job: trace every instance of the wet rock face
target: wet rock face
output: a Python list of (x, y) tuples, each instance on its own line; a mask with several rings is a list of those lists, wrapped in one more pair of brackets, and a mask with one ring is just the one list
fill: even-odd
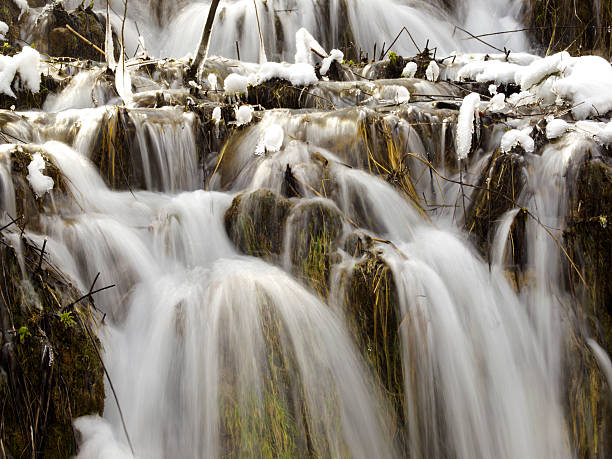
[(23, 253), (27, 276), (23, 277), (16, 251), (3, 238), (0, 247), (1, 270), (0, 275), (0, 398), (3, 402), (1, 440), (6, 457), (62, 458), (75, 454), (75, 437), (72, 427), (73, 418), (90, 414), (102, 414), (104, 406), (104, 373), (95, 348), (101, 346), (95, 337), (93, 342), (85, 331), (84, 324), (91, 328), (91, 306), (85, 302), (74, 307), (67, 307), (82, 295), (44, 262), (38, 270), (39, 251), (26, 242)]
[(20, 35), (20, 25), (19, 20), (21, 13), (21, 11), (14, 1), (10, 0), (2, 0), (0, 3), (0, 20), (8, 25), (9, 29), (6, 36), (7, 40), (5, 47), (3, 50), (2, 54), (6, 54), (6, 51), (9, 51), (12, 45), (16, 46)]
[(278, 262), (282, 255), (286, 254), (296, 276), (324, 297), (328, 295), (328, 284), (334, 253), (338, 246), (338, 242), (342, 232), (344, 220), (339, 210), (323, 200), (290, 201), (267, 190), (259, 190), (250, 194), (237, 196), (225, 216), (226, 232), (239, 250), (245, 254)]
[(225, 227), (230, 238), (241, 252), (250, 255), (270, 259), (277, 258), (282, 252), (284, 232), (284, 228), (291, 206), (290, 201), (279, 196), (268, 190), (259, 190), (253, 193), (239, 196), (233, 201), (232, 205), (225, 215)]
[[(466, 228), (475, 238), (484, 255), (489, 258), (489, 250), (493, 240), (495, 227), (504, 213), (516, 207), (516, 202), (524, 185), (525, 179), (523, 173), (524, 160), (518, 150), (505, 154), (498, 149), (492, 156), (479, 181), (478, 186), (466, 216)], [(517, 256), (524, 251), (516, 250)]]
[(371, 247), (372, 241), (366, 236), (354, 234), (347, 239), (345, 248), (351, 252), (364, 254), (361, 261), (354, 265), (352, 272), (348, 273), (349, 279), (346, 285), (344, 306), (351, 329), (367, 362), (372, 366), (390, 396), (399, 418), (403, 419), (404, 388), (401, 355), (401, 345), (399, 329), (401, 320), (397, 290), (392, 271), (386, 261)]
[(578, 262), (586, 282), (587, 312), (593, 316), (594, 333), (601, 335), (608, 352), (612, 352), (612, 280), (611, 276), (612, 268), (612, 160), (606, 157), (588, 160), (579, 167), (575, 192), (572, 198), (572, 211), (565, 236), (571, 251)]

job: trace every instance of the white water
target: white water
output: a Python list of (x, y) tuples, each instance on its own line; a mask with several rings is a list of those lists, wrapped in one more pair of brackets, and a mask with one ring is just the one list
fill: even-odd
[[(357, 49), (372, 55), (375, 42), (379, 54), (385, 42), (388, 47), (404, 25), (410, 32), (421, 50), (429, 39), (430, 48), (437, 47), (439, 57), (455, 50), (494, 51), (475, 40), (466, 40), (470, 35), (455, 29), (455, 25), (477, 34), (520, 29), (522, 2), (517, 0), (471, 0), (462, 2), (448, 11), (441, 1), (407, 0), (350, 0), (346, 2), (348, 11), (342, 14), (342, 2), (338, 0), (274, 0), (265, 2), (256, 0), (268, 57), (292, 62), (295, 51), (295, 33), (302, 27), (307, 28), (326, 49), (343, 48), (345, 44), (341, 37), (348, 27), (353, 31)], [(181, 57), (193, 53), (198, 44), (211, 2), (187, 0), (172, 2), (163, 2), (147, 0), (131, 0), (128, 6), (128, 21), (125, 31), (127, 52), (132, 57), (138, 46), (137, 28), (144, 37), (149, 53), (159, 57)], [(239, 42), (241, 59), (256, 63), (259, 55), (259, 39), (253, 0), (225, 0), (220, 3), (210, 50), (210, 54), (236, 58), (235, 41)], [(522, 32), (487, 38), (490, 43), (502, 49), (506, 47), (515, 51), (527, 51), (530, 43)], [(417, 51), (405, 32), (393, 49), (400, 54), (414, 55)], [(121, 31), (122, 1), (111, 1), (113, 29)], [(95, 0), (99, 11), (105, 13), (106, 2)], [(79, 2), (66, 2), (67, 7), (75, 7)]]
[[(49, 113), (28, 113), (11, 121), (6, 128), (19, 138), (36, 143), (61, 170), (75, 199), (42, 217), (50, 258), (85, 291), (100, 271), (99, 285), (118, 285), (96, 296), (97, 305), (108, 314), (107, 325), (100, 329), (105, 361), (115, 386), (137, 458), (216, 457), (226, 454), (263, 455), (271, 440), (277, 419), (295, 424), (290, 440), (296, 455), (311, 453), (326, 457), (557, 458), (573, 456), (562, 401), (562, 352), (568, 304), (559, 249), (539, 223), (529, 221), (527, 246), (530, 280), (519, 295), (503, 275), (504, 248), (516, 209), (501, 222), (494, 250), (494, 269), (490, 269), (466, 239), (458, 184), (441, 184), (416, 166), (412, 175), (422, 177), (416, 191), (429, 201), (447, 205), (428, 220), (395, 188), (370, 174), (359, 136), (360, 123), (375, 112), (362, 107), (324, 113), (267, 112), (259, 124), (243, 129), (227, 150), (222, 170), (206, 185), (198, 160), (194, 116), (178, 108), (157, 110), (131, 109), (125, 113), (133, 125), (132, 156), (143, 175), (142, 190), (112, 191), (91, 162), (97, 134), (119, 112), (113, 107), (90, 108), (113, 101), (104, 91), (90, 90), (97, 76), (95, 72), (76, 79), (64, 93), (44, 106)], [(289, 251), (299, 241), (287, 236), (282, 267), (238, 254), (224, 229), (224, 215), (237, 193), (265, 188), (281, 193), (287, 163), (303, 185), (304, 203), (320, 202), (345, 214), (345, 232), (353, 230), (351, 223), (390, 243), (375, 246), (391, 269), (398, 288), (407, 445), (397, 441), (397, 427), (383, 391), (351, 337), (343, 314), (341, 285), (332, 286), (333, 297), (323, 301), (294, 277)], [(519, 3), (469, 1), (450, 15), (430, 3), (386, 0), (376, 7), (371, 0), (352, 0), (349, 22), (361, 44), (391, 39), (406, 24), (421, 45), (428, 39), (443, 52), (463, 46), (449, 22), (458, 22), (474, 33), (516, 28)], [(560, 236), (567, 210), (565, 177), (570, 160), (578, 160), (591, 143), (569, 136), (529, 159), (528, 187), (518, 201)], [(195, 48), (208, 4), (180, 2), (164, 11), (170, 19), (162, 28), (140, 3), (130, 1), (132, 20), (138, 21), (154, 54), (179, 56)], [(269, 49), (290, 60), (294, 31), (305, 24), (331, 48), (343, 23), (333, 13), (328, 25), (319, 23), (314, 1), (259, 4)], [(108, 394), (104, 418), (77, 419), (76, 426), (83, 435), (79, 458), (131, 457), (114, 399)], [(453, 135), (446, 120), (421, 108), (424, 120), (439, 123), (439, 137), (422, 137), (410, 122), (393, 112), (385, 116), (400, 150), (426, 156), (437, 153), (437, 166), (444, 175), (459, 179), (444, 163), (445, 135)], [(255, 59), (258, 52), (251, 1), (234, 1), (215, 31), (214, 52), (233, 57), (235, 40), (240, 40), (242, 57)], [(256, 146), (270, 125), (282, 126), (285, 140), (279, 152), (255, 158)], [(1, 209), (16, 213), (6, 154), (0, 153)], [(482, 151), (468, 165), (463, 179), (474, 182), (492, 152)], [(296, 10), (279, 13), (287, 41), (277, 50), (272, 7)], [(592, 347), (604, 372), (610, 372), (609, 357), (594, 343)], [(346, 274), (359, 261), (339, 252)], [(396, 49), (412, 54), (411, 41), (403, 37)], [(524, 36), (513, 35), (515, 42), (496, 44), (525, 48)], [(279, 400), (278, 413), (267, 412), (270, 396)], [(300, 212), (294, 212), (286, 227), (297, 228)], [(423, 83), (424, 94), (438, 90)], [(245, 35), (238, 32), (243, 16)]]

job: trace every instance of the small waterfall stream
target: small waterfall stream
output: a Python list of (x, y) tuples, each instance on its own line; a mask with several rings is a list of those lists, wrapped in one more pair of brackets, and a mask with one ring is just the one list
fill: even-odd
[[(147, 77), (134, 66), (135, 104), (123, 107), (98, 68), (77, 73), (63, 91), (48, 98), (43, 111), (1, 113), (2, 131), (24, 143), (0, 147), (0, 227), (23, 201), (13, 184), (11, 169), (17, 147), (40, 153), (58, 170), (66, 186), (41, 201), (39, 226), (27, 230), (28, 238), (45, 248), (50, 259), (85, 293), (99, 273), (98, 285), (116, 285), (94, 297), (105, 323), (97, 330), (122, 413), (107, 389), (104, 415), (78, 418), (79, 458), (345, 457), (364, 458), (578, 458), (575, 429), (580, 409), (568, 403), (569, 357), (576, 346), (602, 367), (594, 379), (612, 373), (609, 358), (582, 318), (572, 292), (572, 268), (560, 246), (570, 212), (570, 176), (582, 160), (603, 150), (593, 138), (572, 132), (529, 153), (500, 155), (499, 144), (507, 125), (495, 118), (470, 156), (460, 161), (456, 153), (457, 105), (465, 90), (449, 84), (409, 79), (319, 83), (304, 98), (309, 109), (263, 109), (248, 126), (211, 120), (212, 107), (226, 97), (211, 90), (210, 102), (194, 109), (191, 89), (159, 73)], [(449, 2), (341, 0), (320, 1), (257, 1), (270, 56), (293, 61), (295, 31), (306, 25), (328, 50), (352, 39), (359, 46), (389, 43), (404, 25), (421, 45), (429, 38), (442, 55), (458, 48), (480, 49), (473, 43), (464, 46), (452, 24), (463, 25), (475, 33), (518, 28), (519, 2), (483, 1)], [(132, 0), (129, 21), (138, 22), (153, 55), (180, 57), (194, 50), (209, 2), (180, 1), (162, 8), (157, 19), (138, 10), (151, 2)], [(234, 57), (236, 40), (245, 59), (256, 60), (258, 47), (251, 0), (223, 1), (212, 44), (213, 53)], [(474, 235), (476, 206), (490, 191), (499, 159), (517, 162), (515, 201), (486, 225), (491, 252), (485, 255)], [(206, 69), (241, 73), (247, 66), (214, 58)], [(260, 148), (270, 130), (283, 133), (277, 149)], [(515, 34), (500, 44), (526, 49), (526, 36)], [(407, 87), (413, 96), (411, 104), (394, 101)], [(397, 44), (397, 51), (415, 54), (406, 38)], [(512, 238), (522, 232), (521, 260)], [(136, 455), (131, 453), (122, 424), (122, 414)], [(126, 39), (133, 49), (137, 35), (130, 26)], [(335, 109), (317, 109), (318, 99), (329, 101)]]

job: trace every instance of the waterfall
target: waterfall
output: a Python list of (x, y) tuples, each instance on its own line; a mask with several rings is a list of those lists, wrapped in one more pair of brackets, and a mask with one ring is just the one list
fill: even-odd
[[(20, 212), (28, 223), (23, 231), (7, 226), (11, 243), (25, 235), (82, 293), (101, 285), (114, 287), (94, 294), (102, 357), (114, 394), (107, 388), (104, 415), (77, 418), (78, 458), (348, 457), (361, 458), (567, 458), (606, 455), (605, 399), (612, 370), (596, 319), (585, 308), (590, 289), (565, 241), (575, 214), (575, 185), (582, 163), (610, 155), (594, 128), (605, 129), (601, 120), (572, 125), (559, 139), (545, 139), (544, 116), (518, 103), (503, 113), (493, 113), (487, 100), (478, 107), (471, 148), (466, 158), (457, 157), (458, 110), (464, 96), (490, 82), (436, 82), (410, 78), (323, 81), (299, 89), (299, 108), (265, 109), (264, 97), (251, 85), (246, 95), (228, 95), (186, 75), (186, 60), (147, 60), (126, 63), (133, 83), (134, 100), (124, 105), (104, 67), (67, 70), (66, 83), (36, 111), (0, 111), (0, 125), (8, 143), (0, 148), (0, 228)], [(405, 25), (419, 47), (437, 48), (438, 58), (458, 50), (487, 51), (486, 46), (468, 39), (456, 25), (475, 34), (520, 28), (520, 1), (325, 0), (257, 0), (268, 57), (293, 62), (296, 31), (306, 26), (325, 47), (380, 52)], [(210, 2), (130, 0), (126, 36), (128, 54), (134, 52), (140, 34), (153, 56), (181, 58), (195, 49)], [(204, 70), (211, 75), (252, 74), (257, 65), (234, 61), (237, 41), (243, 61), (255, 61), (260, 49), (252, 0), (222, 1), (212, 39), (212, 58)], [(41, 154), (55, 187), (47, 196), (35, 197), (27, 172), (32, 155)], [(499, 143), (508, 130), (534, 127), (535, 152), (517, 146), (504, 152)], [(494, 46), (528, 50), (527, 35), (519, 33), (489, 37)], [(537, 59), (520, 54), (515, 64), (502, 55), (464, 58), (516, 67)], [(249, 123), (238, 123), (233, 111), (247, 101), (258, 108)], [(418, 52), (404, 34), (392, 49), (407, 56)], [(119, 31), (121, 2), (110, 1), (112, 26)], [(375, 75), (377, 62), (369, 64), (362, 75)], [(443, 71), (457, 75), (454, 59)]]
[[(470, 36), (454, 27), (458, 26), (476, 34), (520, 29), (522, 2), (515, 0), (509, 2), (498, 0), (493, 1), (473, 0), (462, 2), (443, 0), (430, 1), (416, 0), (379, 0), (375, 2), (368, 0), (278, 0), (268, 1), (256, 0), (267, 54), (277, 60), (293, 61), (295, 50), (295, 33), (304, 26), (327, 48), (349, 49), (352, 55), (359, 55), (360, 49), (372, 57), (374, 42), (379, 54), (385, 45), (389, 47), (403, 27), (407, 28), (421, 50), (429, 39), (429, 48), (437, 48), (439, 56), (455, 50), (488, 51), (492, 50), (476, 40), (463, 41)], [(166, 2), (146, 0), (130, 0), (128, 7), (129, 26), (125, 28), (128, 55), (133, 55), (138, 47), (138, 33), (143, 35), (149, 52), (158, 57), (182, 57), (195, 51), (207, 16), (210, 1), (188, 1)], [(210, 50), (211, 54), (235, 58), (237, 41), (242, 60), (257, 62), (259, 54), (259, 40), (253, 0), (224, 0), (220, 5)], [(487, 41), (498, 47), (522, 51), (529, 48), (529, 42), (523, 33), (514, 33), (491, 38)], [(399, 54), (410, 55), (418, 52), (407, 34), (402, 35), (393, 50)], [(111, 16), (114, 29), (120, 31), (123, 11), (122, 1), (111, 1)], [(95, 0), (100, 12), (105, 13), (106, 2)], [(67, 7), (76, 7), (77, 1), (67, 2)]]

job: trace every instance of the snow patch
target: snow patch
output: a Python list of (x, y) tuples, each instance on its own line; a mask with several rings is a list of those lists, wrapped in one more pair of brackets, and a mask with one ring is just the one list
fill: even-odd
[(504, 111), (506, 107), (505, 98), (505, 94), (499, 93), (493, 96), (490, 101), (487, 107), (488, 111), (495, 113), (499, 113)]
[(440, 73), (440, 69), (436, 61), (432, 60), (429, 64), (426, 70), (426, 76), (428, 80), (432, 82), (436, 82), (439, 78)]
[(8, 33), (9, 27), (5, 22), (0, 21), (0, 40), (5, 41), (6, 39), (6, 34)]
[(228, 76), (224, 81), (224, 88), (226, 95), (238, 95), (243, 94), (247, 92), (247, 88), (249, 84), (249, 78), (239, 74), (233, 73)]
[(571, 103), (573, 117), (578, 120), (586, 119), (591, 116), (601, 116), (612, 110), (612, 65), (603, 58), (595, 56), (585, 56), (572, 59), (567, 62), (563, 70), (565, 76), (555, 81), (551, 87), (554, 93)]
[(528, 128), (523, 130), (513, 129), (505, 133), (502, 138), (500, 146), (503, 153), (508, 153), (515, 147), (520, 145), (527, 153), (533, 153), (535, 149), (535, 143), (529, 134), (532, 130), (532, 128)]
[(214, 121), (216, 125), (219, 124), (220, 121), (222, 116), (221, 108), (219, 107), (215, 107), (212, 113), (212, 120)]
[(477, 108), (480, 103), (480, 95), (476, 93), (471, 93), (463, 99), (458, 118), (456, 136), (456, 152), (459, 160), (463, 160), (467, 158), (471, 149)]
[(418, 68), (416, 63), (414, 62), (408, 62), (402, 72), (402, 77), (407, 78), (414, 78)]
[(216, 91), (218, 88), (218, 78), (216, 74), (212, 73), (210, 73), (207, 78), (208, 81), (210, 86), (211, 90)]
[(14, 79), (17, 73), (21, 81), (21, 87), (36, 93), (40, 91), (40, 87), (41, 77), (38, 69), (40, 61), (40, 54), (35, 50), (29, 46), (25, 46), (21, 52), (12, 57), (0, 55), (0, 93), (16, 98), (11, 86)]
[(13, 57), (22, 83), (22, 87), (36, 93), (40, 91), (41, 78), (39, 70), (40, 56), (39, 52), (29, 46), (24, 46), (21, 52), (17, 54)]
[(296, 48), (295, 63), (307, 64), (314, 65), (313, 50), (324, 57), (328, 54), (325, 50), (317, 41), (305, 28), (301, 28), (296, 33)]
[(610, 121), (597, 135), (598, 140), (605, 145), (612, 145), (612, 121)]
[(273, 124), (266, 129), (261, 138), (257, 146), (255, 151), (255, 155), (262, 156), (269, 152), (278, 152), (282, 147), (284, 139), (284, 131), (282, 127), (276, 124)]
[(17, 69), (16, 63), (12, 57), (8, 56), (0, 55), (0, 93), (2, 93), (15, 98), (16, 97), (11, 88), (11, 85), (16, 73)]
[(554, 119), (547, 124), (546, 131), (546, 136), (549, 140), (558, 138), (560, 137), (571, 128), (569, 124), (565, 121), (561, 119)]
[(44, 159), (40, 153), (33, 154), (32, 160), (28, 166), (28, 170), (29, 174), (26, 177), (32, 189), (39, 198), (53, 189), (54, 185), (53, 179), (43, 174), (42, 172), (46, 167)]
[(235, 108), (236, 126), (240, 126), (249, 124), (252, 120), (254, 110), (252, 106), (248, 105), (243, 105), (236, 109)]
[(344, 58), (344, 53), (337, 49), (333, 49), (330, 53), (328, 57), (324, 58), (321, 65), (320, 74), (325, 75), (327, 74), (331, 65), (335, 61), (341, 63)]
[(299, 86), (310, 86), (318, 81), (313, 65), (303, 63), (289, 64), (269, 62), (260, 66), (259, 70), (254, 76), (257, 85), (275, 78), (283, 79), (290, 81), (292, 85)]

